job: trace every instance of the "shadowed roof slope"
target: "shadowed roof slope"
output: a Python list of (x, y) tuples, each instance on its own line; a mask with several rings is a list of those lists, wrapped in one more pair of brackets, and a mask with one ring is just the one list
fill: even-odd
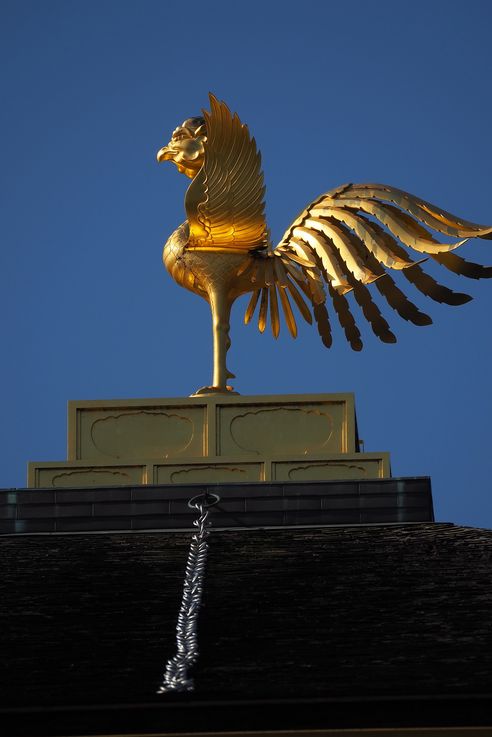
[(200, 660), (194, 671), (196, 691), (188, 696), (155, 696), (166, 660), (175, 651), (174, 632), (190, 535), (184, 532), (11, 536), (1, 540), (4, 579), (1, 616), (3, 685), (0, 694), (3, 707), (34, 707), (132, 703), (164, 706), (174, 703), (268, 699), (374, 700), (467, 697), (492, 694), (492, 593), (490, 582), (492, 531), (441, 524), (416, 524), (239, 530), (211, 532), (203, 608), (199, 625)]

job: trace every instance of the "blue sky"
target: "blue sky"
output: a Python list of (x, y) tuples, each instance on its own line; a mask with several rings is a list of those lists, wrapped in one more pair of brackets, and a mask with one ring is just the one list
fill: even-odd
[[(217, 2), (39, 1), (4, 0), (1, 7), (0, 42), (2, 171), (1, 198), (3, 337), (1, 439), (1, 487), (24, 486), (27, 460), (63, 460), (66, 454), (66, 403), (68, 399), (185, 396), (211, 379), (210, 317), (206, 304), (173, 283), (161, 264), (162, 244), (184, 218), (183, 199), (188, 181), (170, 165), (156, 165), (155, 154), (179, 122), (200, 112), (211, 89), (248, 123), (262, 151), (267, 190), (267, 214), (275, 242), (301, 209), (319, 194), (345, 182), (383, 182), (410, 191), (468, 219), (492, 224), (492, 56), (490, 50), (491, 5), (488, 1), (378, 2)], [(367, 451), (390, 450), (394, 476), (431, 475), (438, 519), (492, 528), (490, 399), (492, 282), (461, 279), (436, 266), (431, 273), (459, 291), (467, 291), (476, 298), (461, 308), (445, 307), (416, 294), (416, 302), (433, 316), (435, 325), (419, 329), (402, 322), (388, 307), (384, 311), (400, 342), (384, 346), (363, 325), (364, 352), (353, 353), (337, 329), (333, 349), (325, 350), (313, 329), (302, 327), (297, 342), (282, 333), (278, 341), (242, 325), (243, 305), (235, 304), (230, 362), (240, 394), (355, 391), (360, 433)], [(474, 242), (461, 249), (462, 257), (492, 264), (492, 242)]]

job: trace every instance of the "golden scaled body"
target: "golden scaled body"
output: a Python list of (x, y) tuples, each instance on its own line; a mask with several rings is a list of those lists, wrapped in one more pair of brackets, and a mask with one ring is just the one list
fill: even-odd
[[(175, 130), (169, 144), (158, 151), (157, 161), (171, 161), (192, 180), (184, 200), (188, 220), (173, 233), (164, 247), (163, 258), (166, 268), (177, 283), (208, 300), (212, 312), (214, 349), (213, 383), (197, 393), (226, 393), (232, 390), (226, 381), (233, 376), (225, 366), (229, 342), (229, 313), (236, 298), (245, 293), (252, 292), (244, 320), (248, 323), (258, 307), (258, 327), (263, 333), (269, 316), (274, 337), (279, 335), (281, 313), (293, 338), (298, 334), (293, 306), (309, 324), (315, 319), (323, 343), (329, 348), (332, 342), (330, 320), (326, 304), (328, 296), (352, 349), (361, 350), (362, 341), (346, 295), (352, 293), (374, 333), (384, 342), (397, 341), (368, 288), (374, 281), (374, 288), (401, 317), (417, 325), (431, 324), (431, 318), (416, 307), (396, 285), (388, 270), (399, 270), (416, 289), (436, 301), (459, 306), (472, 298), (450, 290), (425, 273), (420, 264), (429, 257), (455, 273), (476, 279), (492, 277), (492, 268), (469, 262), (451, 252), (471, 237), (492, 238), (492, 227), (470, 223), (399, 189), (377, 184), (346, 184), (320, 196), (298, 215), (275, 250), (270, 245), (264, 211), (264, 187), (260, 156), (246, 126), (211, 94), (211, 112), (204, 111), (204, 118), (190, 118)], [(443, 234), (456, 241), (441, 243), (432, 231)], [(426, 256), (415, 262), (408, 249)]]
[(229, 329), (230, 312), (234, 300), (242, 294), (250, 290), (250, 282), (244, 277), (238, 276), (238, 272), (250, 259), (249, 253), (243, 251), (230, 253), (210, 250), (188, 249), (189, 235), (189, 228), (187, 222), (173, 233), (164, 247), (163, 256), (164, 265), (177, 283), (207, 299), (211, 307), (213, 323), (214, 356), (212, 385), (199, 390), (200, 394), (231, 392), (227, 381), (234, 376), (226, 367), (226, 355), (230, 346)]

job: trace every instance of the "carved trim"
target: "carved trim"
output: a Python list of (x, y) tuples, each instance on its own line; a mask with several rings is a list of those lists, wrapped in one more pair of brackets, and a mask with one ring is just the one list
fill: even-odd
[(197, 474), (201, 474), (205, 471), (212, 470), (219, 472), (230, 472), (236, 474), (246, 474), (246, 469), (237, 467), (213, 465), (208, 465), (204, 466), (198, 466), (194, 468), (182, 469), (175, 471), (170, 474), (170, 483), (183, 483), (177, 479), (181, 476), (181, 477)]
[[(337, 468), (352, 469), (358, 472), (357, 478), (366, 477), (368, 473), (368, 469), (366, 467), (354, 464), (346, 463), (333, 463), (328, 462), (324, 463), (313, 463), (295, 467), (290, 469), (287, 474), (289, 480), (316, 480), (310, 475), (305, 476), (301, 473), (310, 469), (328, 468), (331, 469)], [(297, 472), (301, 472), (298, 476), (293, 476)], [(326, 480), (332, 480), (330, 477)]]
[[(171, 413), (159, 410), (139, 410), (137, 411), (129, 411), (108, 415), (94, 421), (90, 429), (90, 436), (94, 446), (102, 455), (113, 458), (119, 459), (124, 458), (145, 457), (152, 458), (158, 457), (169, 458), (184, 452), (191, 444), (194, 438), (194, 421), (189, 417), (175, 413)], [(132, 443), (134, 449), (134, 453), (128, 454), (123, 451), (120, 455), (108, 452), (104, 447), (104, 439), (98, 441), (95, 436), (96, 431), (105, 423), (114, 422), (115, 426), (115, 431), (111, 437), (117, 437), (118, 430), (117, 426), (119, 421), (123, 418), (139, 417), (137, 416), (146, 416), (158, 418), (166, 418), (170, 420), (178, 420), (189, 424), (188, 437), (183, 441), (175, 446), (169, 443), (169, 437), (166, 445), (163, 441), (161, 453), (150, 452), (146, 454), (144, 448), (139, 448), (138, 444)], [(159, 445), (159, 432), (156, 431), (155, 441), (152, 446)], [(118, 445), (117, 441), (113, 441), (114, 445)]]
[[(248, 443), (241, 442), (237, 437), (238, 430), (233, 427), (249, 416), (256, 416), (256, 418), (265, 413), (295, 413), (307, 415), (314, 415), (320, 418), (325, 418), (328, 426), (326, 429), (327, 435), (314, 442), (307, 449), (305, 442), (299, 437), (299, 448), (289, 446), (288, 451), (284, 450), (281, 452), (311, 454), (322, 449), (330, 440), (333, 434), (333, 419), (331, 415), (316, 409), (308, 409), (301, 407), (275, 407), (259, 408), (250, 410), (241, 414), (237, 415), (231, 420), (229, 428), (230, 436), (235, 445), (245, 451), (251, 453), (258, 455), (272, 455), (271, 447), (259, 450)], [(293, 432), (298, 438), (298, 434), (294, 428)], [(285, 447), (285, 438), (283, 443)]]
[(123, 479), (128, 483), (136, 483), (132, 479), (130, 475), (119, 470), (103, 469), (92, 468), (77, 469), (60, 473), (52, 477), (51, 482), (52, 486), (58, 488), (56, 481), (65, 477), (71, 477), (89, 474), (102, 475), (110, 475), (115, 477), (115, 484), (117, 483), (116, 476), (119, 479)]

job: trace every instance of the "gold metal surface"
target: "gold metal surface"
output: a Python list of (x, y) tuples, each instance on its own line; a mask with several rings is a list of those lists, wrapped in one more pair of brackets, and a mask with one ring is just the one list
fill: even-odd
[(174, 398), (70, 401), (68, 411), (68, 461), (29, 463), (28, 487), (35, 488), (87, 487), (164, 484), (295, 481), (386, 478), (391, 475), (388, 453), (360, 453), (353, 394), (260, 395), (247, 397), (218, 393), (208, 396)]
[(95, 462), (113, 463), (156, 458), (169, 461), (216, 457), (233, 458), (279, 457), (291, 454), (296, 457), (327, 453), (355, 453), (358, 447), (354, 397), (351, 393), (240, 396), (229, 394), (187, 398), (127, 399), (70, 401), (68, 408), (68, 461), (83, 461), (88, 465)]
[(140, 458), (128, 463), (110, 464), (101, 460), (90, 463), (86, 461), (35, 462), (29, 463), (28, 484), (29, 488), (54, 488), (120, 486), (141, 486), (156, 484), (180, 484), (235, 483), (329, 481), (373, 479), (390, 477), (389, 453), (350, 453), (340, 454), (330, 453), (309, 457), (300, 455), (287, 458), (261, 458), (249, 460), (241, 456), (234, 456), (230, 458), (212, 457), (207, 459), (191, 458), (179, 462), (169, 460)]
[[(279, 334), (281, 312), (292, 337), (297, 337), (297, 326), (291, 300), (308, 323), (313, 322), (308, 299), (324, 346), (331, 347), (331, 324), (326, 305), (328, 295), (351, 348), (358, 351), (364, 346), (346, 295), (351, 291), (377, 338), (391, 344), (397, 339), (374, 301), (367, 285), (374, 283), (374, 288), (400, 316), (416, 325), (427, 325), (433, 321), (405, 296), (385, 269), (400, 270), (409, 282), (430, 299), (452, 305), (463, 304), (471, 299), (468, 295), (454, 292), (432, 279), (410, 255), (408, 248), (426, 255), (453, 272), (475, 279), (492, 277), (492, 268), (469, 262), (451, 252), (473, 237), (492, 239), (492, 227), (469, 222), (399, 189), (379, 184), (344, 184), (320, 196), (297, 217), (274, 250), (270, 243), (264, 213), (264, 187), (260, 155), (246, 125), (222, 103), (210, 94), (210, 112), (204, 111), (204, 118), (190, 118), (174, 131), (170, 143), (159, 150), (157, 161), (171, 161), (192, 180), (184, 200), (188, 220), (173, 233), (164, 246), (163, 262), (177, 283), (209, 301), (213, 319), (214, 365), (212, 383), (195, 394), (232, 393), (227, 381), (234, 376), (225, 366), (229, 342), (229, 318), (232, 304), (242, 293), (253, 292), (245, 314), (245, 324), (251, 321), (259, 303), (258, 328), (263, 333), (269, 318), (274, 338)], [(459, 240), (441, 243), (431, 231)]]

